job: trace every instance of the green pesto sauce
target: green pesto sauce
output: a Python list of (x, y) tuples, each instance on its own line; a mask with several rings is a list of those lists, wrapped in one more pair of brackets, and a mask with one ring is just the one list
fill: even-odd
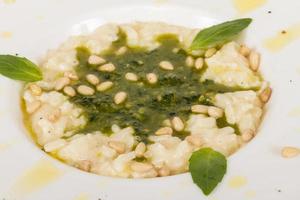
[(228, 123), (225, 115), (223, 115), (223, 117), (217, 119), (216, 122), (218, 127), (221, 128), (227, 127), (229, 126), (233, 128), (235, 132), (235, 134), (240, 135), (240, 131), (237, 125), (235, 124), (230, 124)]
[[(199, 104), (212, 105), (211, 99), (216, 93), (233, 92), (242, 89), (238, 88), (233, 88), (218, 84), (211, 81), (200, 82), (201, 75), (205, 69), (198, 71), (193, 68), (186, 66), (185, 61), (188, 53), (181, 49), (177, 54), (172, 51), (175, 48), (180, 48), (177, 38), (171, 35), (160, 36), (157, 41), (161, 43), (160, 47), (150, 52), (140, 48), (129, 48), (125, 54), (116, 56), (115, 51), (122, 46), (126, 46), (126, 37), (122, 34), (120, 34), (119, 40), (113, 43), (112, 47), (101, 56), (116, 66), (115, 72), (101, 72), (97, 70), (97, 66), (89, 65), (87, 61), (90, 55), (89, 51), (84, 48), (77, 48), (77, 56), (80, 64), (76, 68), (80, 80), (75, 83), (74, 87), (83, 84), (89, 85), (85, 78), (86, 74), (95, 74), (101, 82), (110, 80), (115, 84), (112, 88), (104, 92), (97, 92), (91, 96), (85, 96), (78, 94), (69, 100), (82, 108), (88, 121), (85, 127), (78, 131), (81, 133), (85, 133), (99, 130), (105, 133), (110, 133), (112, 124), (116, 124), (122, 127), (132, 126), (139, 141), (147, 142), (147, 137), (152, 134), (162, 126), (162, 122), (175, 116), (179, 116), (182, 120), (187, 121), (191, 113), (190, 108), (192, 105)], [(115, 94), (120, 91), (125, 91), (128, 96), (126, 102), (120, 105), (116, 105), (113, 100)], [(159, 68), (159, 63), (164, 60), (169, 61), (174, 65), (174, 71), (167, 71)], [(151, 85), (146, 81), (146, 73), (155, 73), (158, 77), (158, 81), (155, 85)], [(125, 79), (125, 73), (130, 72), (137, 74), (140, 79), (136, 82), (131, 82)], [(175, 132), (174, 135), (183, 138), (189, 133), (184, 132)], [(218, 120), (220, 127), (231, 126), (224, 120), (222, 121)]]

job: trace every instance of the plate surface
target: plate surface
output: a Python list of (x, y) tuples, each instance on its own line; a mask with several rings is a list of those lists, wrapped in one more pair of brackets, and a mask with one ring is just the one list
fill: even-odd
[(201, 191), (193, 184), (189, 173), (163, 178), (140, 180), (134, 180), (104, 177), (86, 173), (70, 167), (51, 158), (38, 149), (26, 133), (22, 123), (19, 95), (21, 84), (0, 76), (0, 199), (11, 200), (51, 200), (117, 200), (121, 199), (136, 200), (181, 200), (185, 199), (234, 200), (247, 199), (260, 200), (264, 199), (281, 200), (300, 200), (300, 194), (299, 188), (300, 182), (300, 157), (285, 159), (280, 156), (280, 151), (283, 146), (293, 146), (300, 147), (300, 64), (299, 60), (300, 44), (300, 1), (258, 0), (168, 0), (89, 0), (83, 1), (61, 0), (29, 0), (25, 1), (17, 0), (0, 0), (0, 54), (13, 54), (17, 53), (36, 61), (46, 53), (47, 49), (54, 48), (70, 35), (75, 34), (87, 33), (99, 25), (109, 22), (148, 21), (163, 21), (173, 24), (195, 27), (202, 27), (230, 19), (242, 17), (252, 17), (254, 21), (244, 36), (245, 42), (262, 53), (262, 71), (266, 79), (270, 81), (274, 92), (258, 135), (245, 147), (229, 158), (228, 171), (223, 181), (209, 197), (202, 196)]

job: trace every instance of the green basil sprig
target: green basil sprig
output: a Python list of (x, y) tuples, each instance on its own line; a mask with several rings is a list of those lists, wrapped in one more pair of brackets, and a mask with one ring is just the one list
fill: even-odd
[(189, 161), (189, 170), (191, 174), (193, 181), (197, 186), (201, 188), (201, 189), (205, 195), (209, 195), (223, 178), (226, 172), (227, 168), (227, 162), (226, 157), (222, 154), (210, 148), (203, 148), (199, 150), (194, 152), (191, 157)]
[(209, 27), (202, 30), (197, 34), (192, 43), (190, 48), (193, 50), (211, 48), (224, 43), (231, 40), (232, 39), (243, 30), (247, 27), (248, 27), (252, 20), (251, 18), (241, 18), (243, 19), (239, 19), (231, 21), (226, 22)]
[(37, 65), (36, 65), (28, 59), (16, 56), (10, 55), (0, 55), (0, 74), (1, 74), (7, 77), (15, 80), (19, 80), (27, 82), (33, 82), (37, 81), (42, 80), (42, 74), (40, 70)]

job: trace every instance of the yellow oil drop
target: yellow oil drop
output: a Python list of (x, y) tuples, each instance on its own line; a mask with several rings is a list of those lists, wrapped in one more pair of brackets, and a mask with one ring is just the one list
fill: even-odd
[(56, 167), (53, 163), (47, 160), (39, 160), (34, 166), (23, 173), (22, 175), (16, 182), (12, 189), (18, 196), (23, 196), (39, 190), (51, 183), (53, 182), (63, 175), (63, 172)]
[(268, 0), (233, 0), (235, 6), (239, 13), (246, 13), (254, 10), (264, 5), (267, 1)]
[(252, 190), (250, 190), (246, 192), (245, 195), (247, 198), (254, 198), (256, 196), (256, 192)]
[(5, 150), (9, 148), (17, 143), (18, 143), (19, 140), (15, 139), (12, 139), (4, 143), (0, 143), (0, 152)]
[(236, 176), (232, 178), (229, 180), (229, 187), (235, 189), (239, 188), (247, 184), (247, 179), (245, 177), (241, 176)]
[(44, 16), (40, 15), (35, 17), (37, 18), (36, 19), (40, 21), (44, 20), (46, 18)]
[(3, 151), (9, 147), (9, 145), (4, 143), (5, 144), (0, 144), (0, 152)]
[(0, 37), (5, 38), (3, 39), (8, 39), (12, 37), (13, 36), (12, 32), (6, 31), (2, 31), (4, 32), (0, 32)]
[(16, 2), (16, 0), (3, 0), (5, 4), (12, 4)]
[(267, 49), (273, 52), (276, 52), (282, 49), (292, 42), (300, 37), (300, 24), (298, 24), (285, 29), (283, 30), (285, 31), (279, 31), (276, 35), (272, 37), (267, 39), (264, 44)]
[(293, 108), (288, 114), (289, 117), (300, 117), (300, 107), (295, 107), (297, 108)]
[(172, 197), (173, 192), (168, 190), (164, 190), (163, 192), (162, 190), (162, 194), (165, 198), (169, 198)]
[(154, 0), (154, 2), (155, 4), (160, 6), (161, 5), (165, 4), (169, 1), (167, 0)]
[(74, 200), (89, 200), (89, 198), (87, 194), (83, 193), (81, 195), (80, 193), (77, 197), (76, 196)]
[(107, 181), (103, 181), (103, 180), (96, 185), (102, 188), (107, 187), (108, 186), (108, 182)]

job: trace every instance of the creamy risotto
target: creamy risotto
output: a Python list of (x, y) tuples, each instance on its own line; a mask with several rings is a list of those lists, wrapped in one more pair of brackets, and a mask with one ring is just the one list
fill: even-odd
[(109, 24), (101, 26), (89, 35), (71, 37), (57, 49), (50, 51), (40, 64), (43, 72), (43, 81), (26, 84), (23, 94), (25, 106), (24, 115), (36, 141), (44, 151), (68, 164), (83, 170), (101, 175), (134, 178), (143, 178), (172, 175), (188, 171), (188, 160), (193, 152), (204, 147), (209, 147), (227, 156), (231, 155), (255, 136), (261, 120), (264, 105), (269, 99), (271, 90), (266, 82), (257, 71), (259, 66), (259, 54), (245, 46), (232, 41), (211, 49), (191, 51), (189, 47), (199, 30), (159, 23), (136, 23), (127, 24)]

